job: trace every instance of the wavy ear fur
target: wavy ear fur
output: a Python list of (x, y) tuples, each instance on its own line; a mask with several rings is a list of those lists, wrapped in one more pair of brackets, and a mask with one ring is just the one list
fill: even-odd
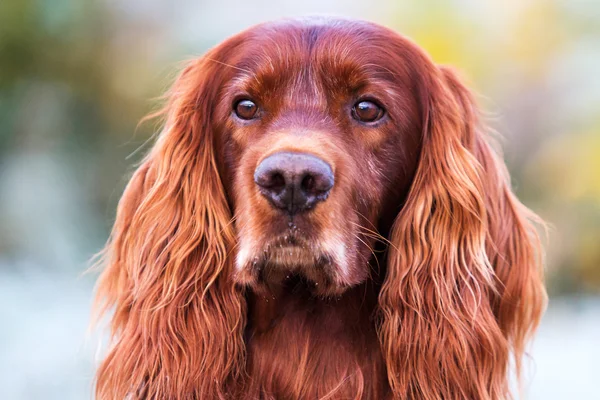
[(392, 229), (387, 275), (380, 297), (381, 324), (380, 339), (388, 370), (388, 378), (396, 399), (510, 399), (508, 368), (513, 355), (518, 377), (526, 341), (537, 326), (546, 302), (542, 271), (540, 242), (533, 223), (541, 221), (516, 199), (511, 190), (509, 176), (502, 160), (491, 148), (478, 122), (474, 102), (470, 93), (449, 69), (434, 67), (429, 76), (422, 77), (423, 143), (419, 166), (408, 198)]
[(209, 399), (226, 398), (226, 383), (239, 377), (245, 350), (242, 337), (245, 320), (245, 301), (229, 279), (232, 266), (229, 252), (233, 246), (234, 236), (230, 213), (215, 158), (211, 114), (219, 86), (216, 69), (208, 56), (190, 64), (176, 81), (165, 110), (166, 125), (156, 144), (130, 181), (119, 204), (115, 223), (105, 256), (107, 265), (99, 281), (97, 300), (102, 312), (114, 308), (111, 324), (113, 340), (112, 347), (97, 371), (96, 394), (98, 399), (146, 398), (151, 399)]

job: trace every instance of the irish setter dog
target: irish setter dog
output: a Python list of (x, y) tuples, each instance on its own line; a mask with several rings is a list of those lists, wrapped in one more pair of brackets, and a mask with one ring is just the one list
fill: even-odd
[(386, 28), (367, 22), (318, 18), (263, 23), (230, 38), (187, 65), (172, 87), (164, 111), (164, 129), (126, 187), (107, 248), (98, 293), (101, 311), (111, 311), (112, 344), (96, 375), (96, 398), (111, 399), (512, 399), (511, 372), (519, 373), (525, 346), (546, 306), (536, 216), (515, 198), (502, 158), (492, 149), (472, 95), (452, 70), (435, 64), (416, 44)]

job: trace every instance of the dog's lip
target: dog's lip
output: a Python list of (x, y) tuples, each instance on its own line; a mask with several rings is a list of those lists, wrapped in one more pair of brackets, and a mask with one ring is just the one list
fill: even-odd
[(284, 247), (307, 247), (309, 241), (297, 235), (292, 233), (284, 234), (279, 236), (269, 243), (267, 247), (283, 248)]
[(262, 257), (258, 264), (269, 264), (273, 266), (303, 266), (316, 265), (320, 263), (324, 258), (320, 247), (306, 238), (298, 235), (295, 232), (282, 234), (273, 240), (265, 244), (262, 251)]
[(265, 254), (267, 259), (272, 262), (278, 259), (287, 259), (287, 256), (304, 260), (315, 257), (315, 248), (303, 239), (300, 239), (294, 236), (285, 235), (274, 240), (265, 247)]
[(317, 255), (308, 249), (300, 246), (292, 245), (290, 246), (281, 246), (271, 249), (268, 259), (273, 264), (292, 264), (296, 261), (303, 265), (307, 264), (316, 263)]

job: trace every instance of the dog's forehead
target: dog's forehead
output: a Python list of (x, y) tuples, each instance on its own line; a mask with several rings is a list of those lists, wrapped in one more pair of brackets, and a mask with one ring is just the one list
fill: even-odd
[(403, 39), (393, 31), (369, 22), (319, 17), (278, 21), (259, 25), (241, 34), (244, 38), (243, 44), (235, 51), (239, 51), (236, 66), (239, 72), (236, 81), (242, 85), (258, 85), (263, 90), (270, 87), (277, 88), (292, 83), (296, 84), (316, 79), (327, 82), (332, 86), (348, 85), (352, 86), (361, 80), (376, 76), (384, 79), (393, 77), (396, 62), (390, 62), (390, 58), (399, 57)]

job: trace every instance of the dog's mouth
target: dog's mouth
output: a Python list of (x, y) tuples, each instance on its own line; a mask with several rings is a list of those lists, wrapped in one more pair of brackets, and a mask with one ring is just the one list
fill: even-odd
[(312, 242), (292, 233), (283, 235), (268, 243), (251, 261), (243, 281), (257, 291), (277, 291), (283, 288), (297, 287), (302, 286), (318, 295), (329, 294), (336, 291), (334, 264), (333, 258), (317, 245)]
[(300, 268), (309, 268), (318, 265), (326, 264), (329, 260), (318, 246), (305, 239), (293, 234), (286, 234), (274, 240), (266, 245), (263, 251), (263, 266), (271, 266), (278, 269), (287, 269), (294, 270)]

